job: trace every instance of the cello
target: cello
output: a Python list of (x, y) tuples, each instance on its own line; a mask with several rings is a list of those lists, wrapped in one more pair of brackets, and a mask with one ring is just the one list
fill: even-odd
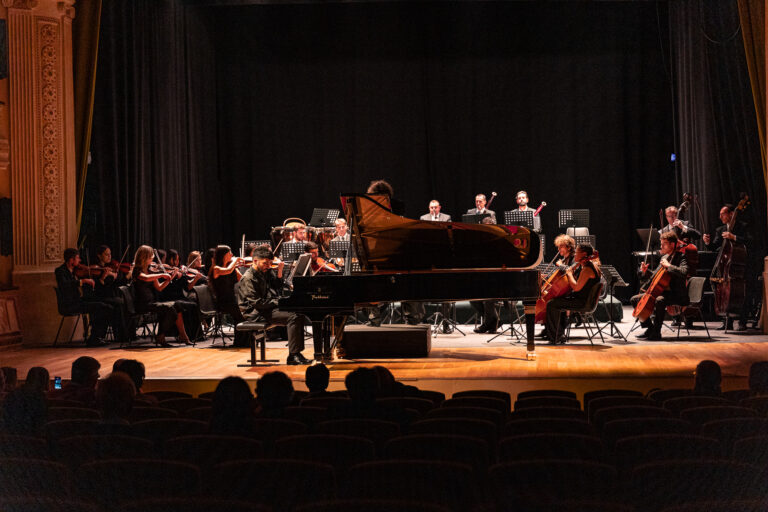
[[(580, 262), (575, 262), (569, 266), (562, 265), (558, 267), (548, 275), (546, 279), (542, 282), (540, 290), (540, 298), (537, 300), (535, 308), (535, 322), (541, 324), (545, 324), (547, 303), (554, 298), (561, 297), (571, 292), (571, 286), (566, 274), (567, 270), (576, 268)], [(599, 254), (595, 250), (592, 255), (586, 259), (594, 262), (595, 260), (599, 266)]]
[[(725, 316), (729, 313), (739, 313), (745, 301), (745, 269), (747, 261), (747, 250), (744, 244), (735, 243), (733, 240), (724, 238), (721, 246), (710, 277), (710, 281), (714, 289), (715, 303), (715, 313), (719, 316)], [(726, 231), (731, 232), (735, 226), (738, 213), (744, 211), (750, 203), (748, 194), (742, 194), (741, 200), (734, 210), (730, 220), (726, 225)]]

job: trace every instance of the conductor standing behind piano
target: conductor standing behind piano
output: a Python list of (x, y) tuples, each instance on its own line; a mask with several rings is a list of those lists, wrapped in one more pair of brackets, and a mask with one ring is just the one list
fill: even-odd
[(495, 212), (486, 208), (486, 196), (483, 194), (477, 194), (475, 200), (476, 208), (470, 209), (467, 212), (467, 214), (472, 215), (485, 214), (489, 214), (493, 221), (493, 224), (496, 224), (496, 219)]
[(420, 220), (429, 221), (451, 222), (451, 216), (443, 213), (441, 213), (441, 207), (440, 203), (436, 200), (432, 200), (429, 204), (429, 213), (425, 214), (420, 217)]

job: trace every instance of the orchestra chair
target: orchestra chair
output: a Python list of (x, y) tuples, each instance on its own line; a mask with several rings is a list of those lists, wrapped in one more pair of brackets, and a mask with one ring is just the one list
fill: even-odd
[[(118, 288), (120, 294), (123, 299), (127, 314), (126, 321), (129, 331), (133, 328), (133, 334), (140, 326), (143, 330), (142, 337), (146, 337), (148, 329), (153, 339), (155, 338), (157, 327), (157, 316), (154, 312), (137, 313), (135, 307), (135, 296), (133, 286), (121, 286)], [(132, 335), (127, 336), (129, 346)], [(123, 345), (121, 342), (121, 349)]]
[[(595, 286), (588, 296), (586, 301), (586, 305), (582, 308), (570, 309), (568, 318), (575, 313), (581, 315), (584, 327), (591, 345), (594, 345), (593, 339), (598, 333), (603, 344), (605, 343), (603, 334), (594, 316), (594, 314), (598, 306), (600, 298), (603, 292), (604, 284), (601, 282), (599, 286)], [(565, 335), (566, 343), (570, 342), (571, 332), (571, 321), (566, 321), (567, 326)], [(591, 329), (594, 324), (594, 331)], [(559, 325), (558, 326), (558, 332), (560, 332)]]
[[(680, 331), (685, 323), (682, 319), (684, 319), (688, 311), (692, 311), (696, 312), (704, 325), (709, 340), (712, 341), (712, 338), (709, 332), (707, 324), (702, 312), (702, 307), (704, 287), (706, 281), (706, 277), (692, 277), (688, 279), (687, 288), (689, 299), (689, 306), (679, 306), (682, 317), (677, 327), (677, 339), (680, 339)], [(690, 336), (690, 331), (685, 327), (688, 335)]]
[[(240, 367), (268, 366), (279, 361), (275, 359), (266, 359), (266, 348), (267, 332), (272, 329), (280, 325), (271, 323), (247, 320), (239, 323), (235, 327), (235, 334), (239, 331), (248, 332), (250, 336), (250, 351), (251, 357), (246, 364), (239, 364)], [(259, 344), (260, 354), (260, 358), (256, 360), (256, 345)]]
[(203, 320), (209, 323), (209, 327), (205, 335), (212, 336), (212, 340), (211, 345), (215, 344), (216, 339), (220, 338), (222, 342), (222, 346), (226, 346), (226, 339), (231, 338), (223, 330), (223, 319), (224, 313), (218, 311), (215, 305), (215, 301), (212, 292), (207, 284), (194, 286), (201, 314)]
[(83, 339), (87, 339), (88, 322), (87, 321), (87, 313), (82, 313), (78, 312), (74, 313), (68, 313), (64, 312), (60, 290), (57, 286), (53, 286), (56, 295), (58, 312), (61, 317), (60, 323), (53, 343), (53, 347), (57, 345), (58, 340), (61, 329), (66, 318), (76, 317), (76, 319), (69, 338), (68, 343), (72, 345), (73, 338), (76, 330), (81, 318), (82, 318), (84, 328)]

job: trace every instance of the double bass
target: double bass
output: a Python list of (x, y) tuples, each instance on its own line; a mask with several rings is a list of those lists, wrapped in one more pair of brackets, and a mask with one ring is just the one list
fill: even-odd
[[(736, 243), (732, 240), (724, 238), (721, 246), (710, 277), (710, 281), (714, 289), (715, 305), (715, 313), (719, 316), (725, 316), (729, 313), (738, 313), (743, 306), (745, 298), (745, 269), (747, 262), (747, 251), (745, 245)], [(726, 226), (726, 231), (731, 232), (736, 224), (736, 220), (738, 213), (743, 211), (750, 204), (748, 195), (742, 193), (742, 198), (736, 207), (730, 220)]]

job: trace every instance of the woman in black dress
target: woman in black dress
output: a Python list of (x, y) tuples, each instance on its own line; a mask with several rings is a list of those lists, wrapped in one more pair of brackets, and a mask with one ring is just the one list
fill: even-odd
[(155, 341), (156, 345), (167, 347), (171, 346), (166, 342), (166, 334), (175, 326), (178, 331), (178, 340), (187, 344), (191, 344), (186, 332), (182, 314), (184, 306), (173, 301), (162, 302), (158, 300), (158, 294), (166, 288), (179, 271), (175, 270), (173, 274), (166, 273), (163, 269), (157, 273), (153, 273), (148, 269), (154, 254), (152, 247), (141, 245), (135, 255), (133, 268), (131, 272), (132, 282), (135, 293), (135, 308), (138, 313), (155, 312), (158, 317), (158, 326)]
[[(208, 282), (213, 292), (216, 307), (217, 311), (230, 315), (235, 325), (245, 320), (239, 307), (235, 292), (235, 284), (240, 280), (241, 275), (237, 267), (245, 264), (241, 258), (234, 258), (229, 246), (219, 244), (215, 251), (214, 258), (208, 276)], [(250, 335), (246, 332), (235, 332), (234, 346), (241, 347), (249, 347)]]

